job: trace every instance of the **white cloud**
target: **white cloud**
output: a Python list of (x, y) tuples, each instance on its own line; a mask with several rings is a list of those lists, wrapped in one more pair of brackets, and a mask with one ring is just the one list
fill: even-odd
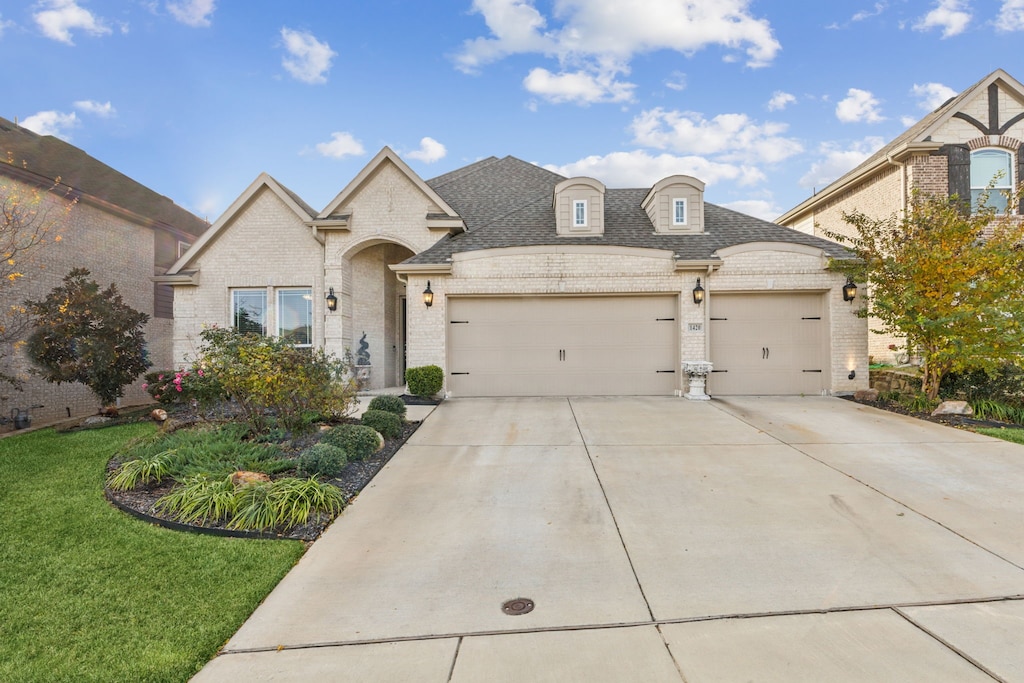
[(281, 35), (287, 55), (282, 62), (285, 69), (297, 80), (310, 84), (322, 84), (327, 82), (326, 74), (330, 69), (333, 58), (337, 55), (326, 42), (320, 42), (309, 32), (293, 30), (286, 27), (281, 29)]
[(101, 118), (109, 118), (116, 115), (116, 110), (110, 102), (102, 103), (96, 101), (86, 100), (74, 102), (73, 106), (80, 111), (95, 115)]
[(1004, 0), (997, 18), (995, 24), (997, 31), (1005, 32), (1014, 31), (1024, 31), (1024, 0)]
[(751, 199), (747, 200), (739, 200), (722, 204), (726, 208), (745, 214), (766, 220), (771, 221), (782, 214), (784, 210), (779, 207), (772, 201), (756, 199)]
[(328, 142), (318, 143), (315, 147), (316, 151), (323, 156), (338, 159), (348, 156), (357, 156), (365, 153), (364, 146), (349, 133), (345, 132), (333, 132), (332, 139)]
[(21, 126), (42, 135), (51, 135), (66, 140), (70, 140), (69, 130), (78, 127), (80, 123), (75, 113), (65, 113), (51, 110), (39, 112), (29, 116), (20, 122)]
[(111, 33), (111, 29), (100, 19), (87, 10), (79, 6), (75, 0), (45, 0), (41, 5), (42, 9), (33, 15), (34, 20), (45, 36), (73, 46), (71, 30), (81, 30), (91, 35), (97, 36)]
[(911, 116), (901, 116), (900, 121), (903, 126), (908, 128), (916, 123), (919, 120)]
[(658, 108), (638, 114), (631, 124), (635, 142), (643, 146), (669, 150), (680, 153), (705, 155), (712, 154), (722, 155), (724, 161), (759, 162), (775, 163), (799, 153), (803, 148), (797, 140), (780, 136), (787, 130), (786, 124), (770, 122), (759, 124), (743, 114), (722, 114), (706, 120), (702, 114), (694, 112), (668, 111)]
[(968, 3), (964, 0), (938, 0), (935, 7), (913, 25), (914, 30), (927, 31), (934, 28), (942, 28), (942, 38), (947, 38), (958, 35), (964, 31), (972, 18)]
[(545, 165), (547, 169), (568, 177), (586, 176), (599, 178), (611, 187), (650, 187), (663, 178), (677, 174), (685, 174), (699, 178), (709, 185), (722, 181), (731, 181), (741, 185), (752, 185), (763, 182), (766, 178), (759, 169), (749, 166), (715, 162), (700, 156), (679, 156), (666, 153), (653, 156), (642, 150), (629, 152), (615, 152), (604, 156), (594, 155), (563, 165)]
[(2, 38), (4, 32), (7, 28), (11, 28), (15, 25), (13, 21), (5, 20), (2, 18), (2, 14), (0, 14), (0, 38)]
[(951, 88), (942, 84), (932, 82), (923, 84), (914, 84), (911, 90), (911, 94), (919, 99), (919, 108), (930, 112), (937, 108), (952, 97), (956, 96), (959, 93)]
[(884, 144), (884, 139), (876, 136), (871, 136), (855, 142), (846, 148), (840, 147), (837, 143), (827, 142), (821, 144), (818, 151), (822, 156), (798, 182), (801, 187), (810, 188), (821, 188), (827, 185), (855, 167), (881, 148)]
[(794, 95), (781, 91), (775, 91), (768, 103), (767, 107), (769, 111), (781, 110), (790, 104), (796, 102), (796, 99)]
[(582, 71), (554, 74), (546, 69), (538, 67), (532, 70), (522, 82), (526, 90), (553, 103), (571, 102), (583, 105), (601, 102), (627, 102), (633, 99), (634, 84), (616, 81), (614, 72), (590, 73)]
[(885, 120), (879, 109), (880, 101), (875, 98), (871, 92), (855, 88), (850, 88), (847, 93), (847, 97), (837, 104), (835, 112), (838, 119), (844, 123), (854, 123), (858, 122), (877, 123)]
[(209, 27), (211, 23), (211, 16), (216, 8), (216, 0), (183, 0), (178, 2), (167, 2), (167, 8), (171, 15), (178, 21), (191, 27)]
[(665, 86), (676, 91), (681, 91), (685, 89), (687, 85), (687, 79), (686, 74), (675, 70), (671, 75), (669, 79), (665, 81)]
[(635, 55), (669, 49), (689, 56), (706, 47), (720, 46), (730, 51), (725, 56), (726, 61), (735, 61), (737, 51), (745, 53), (747, 66), (754, 68), (770, 65), (781, 48), (767, 20), (754, 17), (749, 10), (750, 0), (719, 0), (715, 3), (681, 2), (677, 0), (631, 0), (557, 0), (549, 19), (536, 7), (533, 0), (474, 0), (472, 10), (483, 16), (491, 35), (466, 41), (455, 58), (456, 67), (467, 73), (476, 73), (485, 65), (514, 54), (538, 54), (557, 59), (561, 68), (557, 75), (546, 69), (533, 69), (527, 77), (527, 85), (552, 101), (583, 103), (598, 101), (618, 102), (631, 100), (633, 85), (615, 81), (616, 75), (629, 72), (629, 63)]
[(887, 4), (883, 2), (876, 2), (872, 10), (860, 10), (851, 17), (851, 21), (856, 22), (882, 14), (887, 8)]
[(441, 143), (430, 137), (425, 137), (421, 139), (419, 149), (406, 154), (406, 157), (428, 163), (433, 163), (445, 157), (447, 153), (446, 147)]

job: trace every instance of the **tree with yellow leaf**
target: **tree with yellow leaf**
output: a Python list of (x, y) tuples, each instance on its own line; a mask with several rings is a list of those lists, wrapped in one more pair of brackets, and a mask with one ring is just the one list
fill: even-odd
[(941, 380), (948, 373), (973, 369), (991, 372), (1008, 363), (1021, 364), (1024, 339), (1024, 217), (1015, 214), (1024, 185), (1001, 215), (981, 201), (971, 214), (956, 197), (915, 195), (905, 216), (876, 219), (856, 211), (842, 217), (856, 232), (852, 237), (828, 234), (851, 249), (859, 259), (855, 264), (836, 262), (835, 268), (868, 285), (867, 306), (859, 314), (877, 319), (883, 327), (872, 332), (905, 337), (908, 347), (918, 350), (923, 360), (922, 389), (930, 399), (937, 399)]
[[(69, 188), (63, 188), (57, 180), (50, 188), (36, 188), (0, 175), (0, 363), (10, 354), (14, 347), (22, 342), (30, 321), (27, 310), (18, 294), (19, 284), (40, 267), (40, 258), (47, 247), (61, 241), (60, 229), (77, 200), (68, 195)], [(7, 371), (8, 365), (3, 362), (0, 366), (0, 383), (18, 387), (20, 382), (12, 373)], [(13, 163), (10, 158), (0, 163)]]

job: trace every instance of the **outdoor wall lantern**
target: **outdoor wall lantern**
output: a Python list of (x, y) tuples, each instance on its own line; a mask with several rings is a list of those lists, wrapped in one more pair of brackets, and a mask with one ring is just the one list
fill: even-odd
[(328, 310), (332, 312), (337, 310), (338, 299), (334, 292), (333, 287), (329, 288), (329, 293), (326, 297), (326, 301)]
[(851, 380), (855, 379), (856, 375), (856, 371), (852, 369), (848, 375), (848, 379)]
[(700, 279), (698, 276), (696, 285), (692, 291), (693, 299), (695, 304), (699, 305), (703, 302), (705, 293), (704, 289), (701, 285)]
[(428, 280), (426, 288), (423, 293), (423, 300), (426, 307), (431, 307), (433, 302), (433, 298), (434, 296), (430, 286), (430, 281)]
[(851, 302), (855, 299), (857, 292), (857, 285), (853, 281), (851, 277), (848, 277), (847, 283), (842, 287), (843, 296), (843, 300), (847, 302)]

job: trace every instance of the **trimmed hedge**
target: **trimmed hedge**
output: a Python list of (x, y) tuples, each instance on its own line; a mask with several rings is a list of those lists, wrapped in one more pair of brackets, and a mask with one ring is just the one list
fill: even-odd
[(351, 461), (361, 461), (377, 452), (383, 444), (381, 435), (372, 426), (343, 424), (326, 431), (321, 438), (321, 443), (326, 443), (340, 448), (345, 451)]
[(443, 371), (439, 366), (433, 365), (414, 367), (406, 369), (405, 378), (411, 394), (427, 398), (431, 397), (438, 393), (443, 387), (444, 375)]
[(348, 460), (347, 454), (343, 449), (329, 443), (317, 443), (304, 451), (298, 458), (298, 469), (308, 475), (319, 475), (330, 478), (336, 477), (342, 471)]
[(405, 403), (400, 397), (391, 395), (381, 395), (373, 397), (368, 406), (368, 410), (381, 410), (393, 413), (402, 418), (405, 417), (407, 409)]
[(387, 438), (395, 438), (401, 435), (403, 420), (397, 415), (390, 412), (379, 410), (367, 410), (362, 417), (362, 424), (373, 428)]

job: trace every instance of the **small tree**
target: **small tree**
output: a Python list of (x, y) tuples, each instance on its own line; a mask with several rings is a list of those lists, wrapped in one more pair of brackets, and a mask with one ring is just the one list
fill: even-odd
[(51, 383), (78, 382), (87, 385), (97, 396), (103, 405), (109, 405), (124, 395), (124, 387), (132, 382), (150, 366), (147, 358), (143, 328), (150, 318), (147, 314), (136, 311), (125, 303), (113, 283), (102, 292), (96, 282), (88, 279), (90, 272), (85, 269), (73, 269), (44, 300), (25, 302), (33, 318), (33, 330), (28, 339), (27, 348), (29, 356), (36, 365), (35, 372)]
[(937, 398), (942, 377), (953, 370), (980, 369), (991, 372), (1007, 362), (1020, 362), (1024, 301), (1024, 222), (1013, 214), (1018, 202), (1012, 197), (1006, 214), (996, 215), (995, 210), (984, 206), (969, 214), (957, 197), (914, 196), (906, 216), (875, 219), (856, 211), (842, 217), (856, 231), (853, 237), (828, 232), (828, 236), (849, 246), (860, 262), (836, 262), (835, 268), (869, 284), (868, 308), (859, 313), (879, 319), (883, 328), (871, 331), (906, 337), (908, 346), (918, 350), (923, 360), (922, 389), (931, 400)]
[[(77, 201), (64, 193), (60, 205), (47, 205), (47, 190), (30, 186), (4, 177), (0, 181), (0, 270), (0, 362), (9, 355), (12, 346), (21, 344), (30, 324), (30, 317), (16, 290), (30, 272), (41, 267), (37, 259), (48, 246), (62, 241), (59, 229)], [(21, 383), (13, 374), (0, 369), (0, 383), (19, 388)], [(61, 196), (59, 180), (48, 190), (52, 195)], [(12, 157), (1, 162), (14, 166)]]

